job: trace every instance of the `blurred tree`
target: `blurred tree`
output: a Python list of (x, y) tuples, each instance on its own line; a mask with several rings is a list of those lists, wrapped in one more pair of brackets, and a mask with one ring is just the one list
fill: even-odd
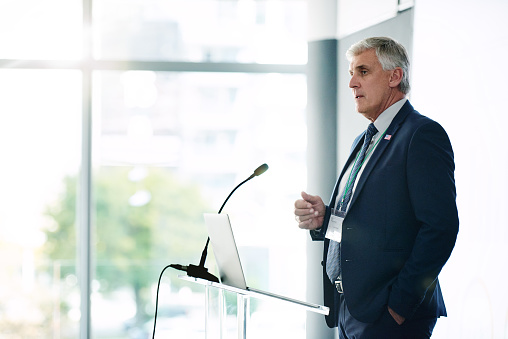
[[(140, 324), (147, 320), (147, 306), (152, 297), (150, 287), (157, 282), (159, 273), (164, 266), (170, 263), (198, 263), (207, 237), (202, 215), (208, 209), (201, 195), (199, 188), (195, 185), (179, 182), (170, 170), (162, 168), (147, 168), (103, 167), (93, 175), (93, 205), (95, 209), (92, 218), (94, 227), (93, 238), (93, 258), (96, 268), (94, 280), (99, 281), (99, 292), (106, 294), (123, 287), (131, 287), (136, 301), (136, 323)], [(49, 207), (47, 213), (56, 223), (46, 231), (47, 239), (44, 250), (52, 260), (67, 260), (76, 258), (75, 237), (77, 177), (67, 177), (64, 183), (64, 189), (60, 199), (53, 205)], [(62, 279), (68, 274), (74, 273), (74, 268), (62, 268)], [(177, 279), (171, 282), (174, 287), (184, 283)]]

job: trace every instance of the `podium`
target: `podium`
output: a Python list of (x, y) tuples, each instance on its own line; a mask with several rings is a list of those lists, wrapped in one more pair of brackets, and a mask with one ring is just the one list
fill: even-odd
[(224, 291), (230, 292), (236, 295), (237, 309), (236, 319), (237, 321), (237, 339), (247, 339), (247, 327), (249, 322), (250, 308), (250, 299), (254, 298), (267, 300), (276, 303), (284, 303), (289, 304), (293, 307), (297, 307), (302, 308), (308, 311), (325, 315), (329, 314), (329, 308), (324, 306), (300, 301), (295, 299), (280, 296), (266, 292), (253, 289), (242, 289), (219, 283), (212, 282), (207, 280), (181, 275), (179, 278), (186, 281), (202, 285), (205, 287), (205, 339), (212, 339), (210, 331), (212, 326), (211, 319), (211, 315), (214, 306), (211, 301), (212, 291), (216, 291), (218, 295), (219, 332), (219, 338), (224, 339), (225, 327), (226, 305)]

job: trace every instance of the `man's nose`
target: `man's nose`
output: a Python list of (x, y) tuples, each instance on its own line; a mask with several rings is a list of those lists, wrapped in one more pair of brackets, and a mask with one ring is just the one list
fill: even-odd
[(357, 80), (356, 76), (352, 75), (350, 80), (349, 85), (350, 88), (354, 88), (359, 86), (359, 84)]

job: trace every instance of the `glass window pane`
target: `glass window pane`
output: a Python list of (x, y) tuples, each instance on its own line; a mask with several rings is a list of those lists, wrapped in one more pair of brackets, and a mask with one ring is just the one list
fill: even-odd
[(75, 220), (77, 177), (80, 161), (81, 73), (76, 71), (0, 70), (0, 153), (2, 157), (0, 208), (0, 278), (2, 282), (0, 290), (0, 338), (66, 338), (77, 337), (80, 316), (79, 311), (80, 301), (76, 273), (76, 227)]
[(270, 63), (305, 64), (307, 55), (306, 26), (306, 0), (271, 1), (177, 0), (104, 0), (94, 3), (94, 17), (95, 57), (101, 59), (124, 59), (211, 62)]
[[(202, 213), (217, 212), (225, 198), (234, 187), (249, 176), (256, 167), (266, 162), (270, 170), (238, 190), (225, 207), (224, 212), (230, 214), (248, 282), (251, 286), (305, 300), (304, 249), (306, 234), (297, 228), (292, 217), (294, 199), (306, 185), (306, 129), (305, 124), (306, 80), (304, 75), (223, 73), (182, 73), (137, 71), (115, 72), (102, 71), (94, 73), (94, 130), (93, 153), (94, 173), (93, 182), (96, 243), (93, 250), (96, 263), (92, 315), (94, 338), (125, 337), (129, 333), (150, 334), (153, 324), (154, 298), (158, 275), (164, 266), (170, 264), (198, 264), (207, 237)], [(168, 337), (178, 336), (183, 326), (186, 330), (186, 338), (202, 337), (204, 328), (204, 289), (178, 279), (179, 271), (165, 271), (161, 292), (157, 334)], [(257, 333), (274, 333), (292, 331), (293, 338), (305, 338), (305, 314), (287, 312), (288, 318), (283, 327), (270, 321), (270, 308), (258, 302), (252, 310)], [(217, 276), (211, 248), (206, 266)], [(287, 262), (287, 252), (293, 253), (291, 262)], [(300, 284), (288, 283), (289, 276)]]
[(0, 58), (9, 59), (77, 59), (81, 57), (82, 6), (80, 0), (11, 0), (6, 1), (2, 0), (0, 15)]

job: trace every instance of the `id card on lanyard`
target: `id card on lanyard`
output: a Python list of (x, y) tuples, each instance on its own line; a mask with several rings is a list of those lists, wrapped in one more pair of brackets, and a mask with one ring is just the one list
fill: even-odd
[(325, 233), (325, 237), (331, 240), (333, 240), (340, 243), (342, 238), (342, 226), (345, 215), (345, 212), (337, 209), (331, 209), (331, 213), (326, 234)]
[[(377, 140), (373, 147), (371, 148), (355, 171), (355, 173), (353, 173), (360, 154), (359, 151), (352, 166), (351, 172), (350, 172), (343, 192), (341, 195), (341, 199), (337, 209), (332, 208), (327, 230), (325, 237), (329, 239), (340, 243), (342, 238), (342, 226), (346, 213), (346, 211), (341, 210), (344, 204), (347, 206), (351, 197), (355, 179), (358, 172), (375, 148), (386, 132), (386, 129)], [(348, 199), (345, 198), (348, 192), (350, 193)]]

